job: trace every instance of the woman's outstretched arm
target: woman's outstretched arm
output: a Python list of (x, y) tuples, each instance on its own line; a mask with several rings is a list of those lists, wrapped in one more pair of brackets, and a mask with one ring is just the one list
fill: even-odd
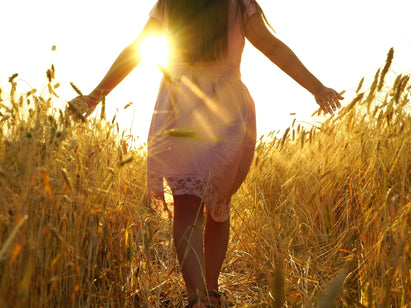
[[(96, 88), (88, 95), (81, 97), (81, 100), (87, 104), (88, 108), (86, 115), (88, 115), (93, 112), (95, 108), (102, 98), (102, 97), (108, 95), (142, 60), (140, 53), (141, 42), (148, 36), (162, 36), (162, 26), (160, 22), (155, 19), (150, 17), (139, 36), (135, 40), (135, 41), (128, 46), (121, 52)], [(74, 101), (80, 99), (78, 97), (73, 100)]]
[(332, 89), (326, 87), (307, 69), (290, 48), (270, 32), (260, 14), (256, 14), (250, 17), (245, 26), (245, 31), (247, 39), (259, 50), (281, 69), (307, 90), (314, 95), (317, 102), (326, 113), (331, 113), (341, 106), (339, 100), (344, 99), (339, 93)]

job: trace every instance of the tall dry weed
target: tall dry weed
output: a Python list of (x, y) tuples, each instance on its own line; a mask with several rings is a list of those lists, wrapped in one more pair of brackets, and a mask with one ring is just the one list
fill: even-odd
[[(242, 257), (233, 262), (244, 265), (248, 282), (243, 284), (250, 288), (254, 284), (255, 296), (246, 295), (243, 299), (253, 303), (270, 291), (267, 272), (276, 272), (276, 260), (284, 260), (286, 307), (309, 307), (318, 304), (322, 307), (404, 307), (411, 305), (410, 257), (411, 237), (411, 116), (409, 75), (400, 77), (394, 82), (385, 79), (394, 55), (390, 49), (385, 67), (377, 72), (370, 88), (358, 94), (363, 85), (363, 79), (358, 87), (357, 94), (341, 111), (310, 131), (300, 130), (291, 138), (287, 131), (281, 138), (270, 141), (261, 141), (257, 147), (255, 163), (235, 202), (237, 211), (234, 219), (233, 254)], [(343, 276), (336, 273), (346, 272)]]
[(66, 116), (65, 112), (54, 107), (57, 98), (54, 66), (48, 72), (47, 92), (40, 95), (34, 89), (26, 93), (18, 93), (16, 75), (10, 76), (9, 95), (2, 92), (0, 113), (0, 307), (88, 307), (161, 306), (162, 300), (181, 301), (177, 296), (173, 299), (172, 295), (180, 293), (168, 291), (180, 284), (175, 268), (175, 259), (171, 242), (169, 222), (159, 224), (159, 219), (148, 206), (145, 181), (145, 158), (143, 149), (129, 148), (130, 140), (118, 131), (116, 123), (106, 122), (103, 117), (78, 123)]

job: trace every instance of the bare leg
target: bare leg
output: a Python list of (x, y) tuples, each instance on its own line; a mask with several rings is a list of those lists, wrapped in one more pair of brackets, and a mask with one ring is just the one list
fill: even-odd
[(221, 269), (226, 253), (228, 244), (229, 236), (230, 220), (228, 219), (224, 222), (217, 222), (212, 219), (211, 215), (207, 212), (206, 226), (205, 231), (204, 243), (205, 247), (205, 258), (206, 278), (207, 290), (218, 290), (218, 278), (220, 274)]
[[(181, 266), (183, 278), (185, 282), (189, 301), (202, 294), (204, 289), (204, 280), (203, 241), (203, 206), (200, 199), (193, 195), (180, 195), (174, 197), (174, 216), (173, 235), (178, 258)], [(202, 307), (198, 305), (193, 307)]]

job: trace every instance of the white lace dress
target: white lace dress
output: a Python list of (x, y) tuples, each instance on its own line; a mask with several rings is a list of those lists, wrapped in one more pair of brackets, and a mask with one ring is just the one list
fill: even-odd
[[(165, 209), (164, 194), (181, 195), (191, 194), (200, 197), (215, 221), (224, 221), (229, 218), (232, 197), (246, 177), (252, 161), (256, 138), (255, 111), (253, 101), (241, 79), (240, 70), (241, 55), (245, 44), (243, 25), (246, 19), (257, 12), (256, 7), (248, 0), (243, 0), (247, 8), (246, 17), (235, 13), (236, 0), (233, 0), (230, 12), (228, 58), (211, 63), (199, 63), (189, 65), (178, 59), (169, 59), (166, 76), (162, 80), (151, 124), (148, 141), (148, 154), (147, 171), (148, 189), (153, 202), (157, 207)], [(156, 5), (150, 15), (160, 21), (166, 30), (167, 21)]]

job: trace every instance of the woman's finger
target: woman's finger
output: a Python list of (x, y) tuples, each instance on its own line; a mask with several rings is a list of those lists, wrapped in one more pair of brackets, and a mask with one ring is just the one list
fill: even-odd
[(320, 106), (325, 113), (330, 113), (331, 115), (332, 111), (332, 110), (329, 105), (327, 101), (323, 101), (320, 105)]

